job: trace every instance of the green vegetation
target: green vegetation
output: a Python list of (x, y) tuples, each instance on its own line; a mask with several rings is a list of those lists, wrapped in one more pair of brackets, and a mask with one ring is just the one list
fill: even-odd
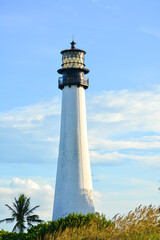
[(64, 239), (69, 240), (89, 240), (100, 240), (104, 239), (111, 240), (113, 239), (118, 240), (160, 240), (160, 222), (159, 218), (160, 214), (159, 208), (156, 208), (151, 205), (147, 207), (141, 206), (134, 211), (129, 212), (127, 216), (123, 216), (117, 215), (111, 220), (106, 220), (105, 216), (97, 213), (84, 215), (80, 214), (69, 214), (66, 218), (62, 218), (56, 221), (51, 221), (47, 223), (41, 223), (28, 229), (28, 233), (9, 233), (2, 230), (0, 233), (0, 240), (55, 240), (53, 239), (60, 240)]
[(43, 221), (41, 220), (40, 220), (38, 215), (33, 214), (33, 211), (40, 206), (35, 206), (34, 208), (30, 209), (30, 198), (28, 198), (23, 194), (21, 194), (18, 199), (14, 198), (15, 202), (13, 202), (13, 208), (6, 204), (5, 204), (9, 209), (11, 212), (12, 217), (1, 220), (0, 219), (0, 223), (4, 222), (5, 220), (7, 223), (11, 223), (15, 221), (16, 221), (16, 223), (12, 230), (13, 232), (15, 231), (22, 232), (26, 229), (25, 222), (27, 222), (27, 224), (30, 228), (31, 227), (34, 225), (31, 223), (38, 223)]

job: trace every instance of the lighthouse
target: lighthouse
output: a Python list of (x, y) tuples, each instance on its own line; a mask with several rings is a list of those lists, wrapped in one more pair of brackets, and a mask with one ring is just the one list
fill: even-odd
[(91, 174), (89, 154), (88, 148), (87, 131), (86, 114), (85, 91), (89, 85), (89, 80), (85, 75), (90, 71), (85, 68), (84, 57), (86, 53), (84, 50), (78, 49), (75, 46), (76, 42), (72, 41), (71, 44), (71, 48), (61, 51), (62, 57), (62, 68), (58, 70), (58, 73), (62, 75), (58, 81), (58, 86), (62, 91), (62, 98), (61, 121), (59, 151), (56, 181), (53, 214), (53, 220), (55, 220), (66, 216), (71, 213), (79, 213), (86, 214), (95, 212), (93, 197), (92, 181)]

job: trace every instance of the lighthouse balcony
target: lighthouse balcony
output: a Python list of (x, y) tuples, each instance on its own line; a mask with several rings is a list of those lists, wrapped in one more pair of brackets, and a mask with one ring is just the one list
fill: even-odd
[(70, 86), (75, 85), (79, 87), (82, 86), (85, 88), (83, 89), (87, 89), (89, 85), (89, 78), (83, 76), (83, 77), (66, 76), (65, 76), (61, 77), (59, 77), (58, 82), (58, 86), (61, 90), (65, 87), (63, 86), (67, 86), (72, 87)]

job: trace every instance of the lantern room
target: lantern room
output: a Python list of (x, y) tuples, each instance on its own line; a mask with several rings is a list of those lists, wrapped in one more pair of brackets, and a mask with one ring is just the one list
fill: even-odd
[(62, 68), (84, 68), (85, 64), (84, 63), (84, 52), (80, 51), (64, 51), (66, 52), (62, 53)]
[(59, 78), (59, 88), (62, 89), (66, 86), (68, 85), (69, 87), (73, 85), (82, 86), (86, 89), (87, 88), (88, 88), (89, 83), (89, 79), (84, 76), (85, 73), (86, 75), (89, 71), (89, 70), (85, 68), (84, 57), (84, 56), (86, 53), (86, 52), (80, 49), (75, 48), (75, 44), (76, 44), (73, 40), (71, 43), (71, 47), (72, 48), (61, 51), (62, 57), (62, 68), (58, 70), (58, 73), (62, 74), (63, 76)]

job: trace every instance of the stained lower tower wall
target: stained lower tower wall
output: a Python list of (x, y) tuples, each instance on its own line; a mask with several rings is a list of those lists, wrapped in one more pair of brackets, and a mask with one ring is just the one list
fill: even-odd
[(53, 220), (63, 217), (73, 212), (85, 214), (95, 211), (93, 201), (93, 195), (91, 175), (88, 147), (87, 133), (86, 114), (85, 95), (85, 91), (83, 87), (71, 86), (65, 86), (62, 92), (62, 101), (61, 124), (60, 142), (59, 149), (59, 154), (57, 172), (55, 194), (53, 214)]

